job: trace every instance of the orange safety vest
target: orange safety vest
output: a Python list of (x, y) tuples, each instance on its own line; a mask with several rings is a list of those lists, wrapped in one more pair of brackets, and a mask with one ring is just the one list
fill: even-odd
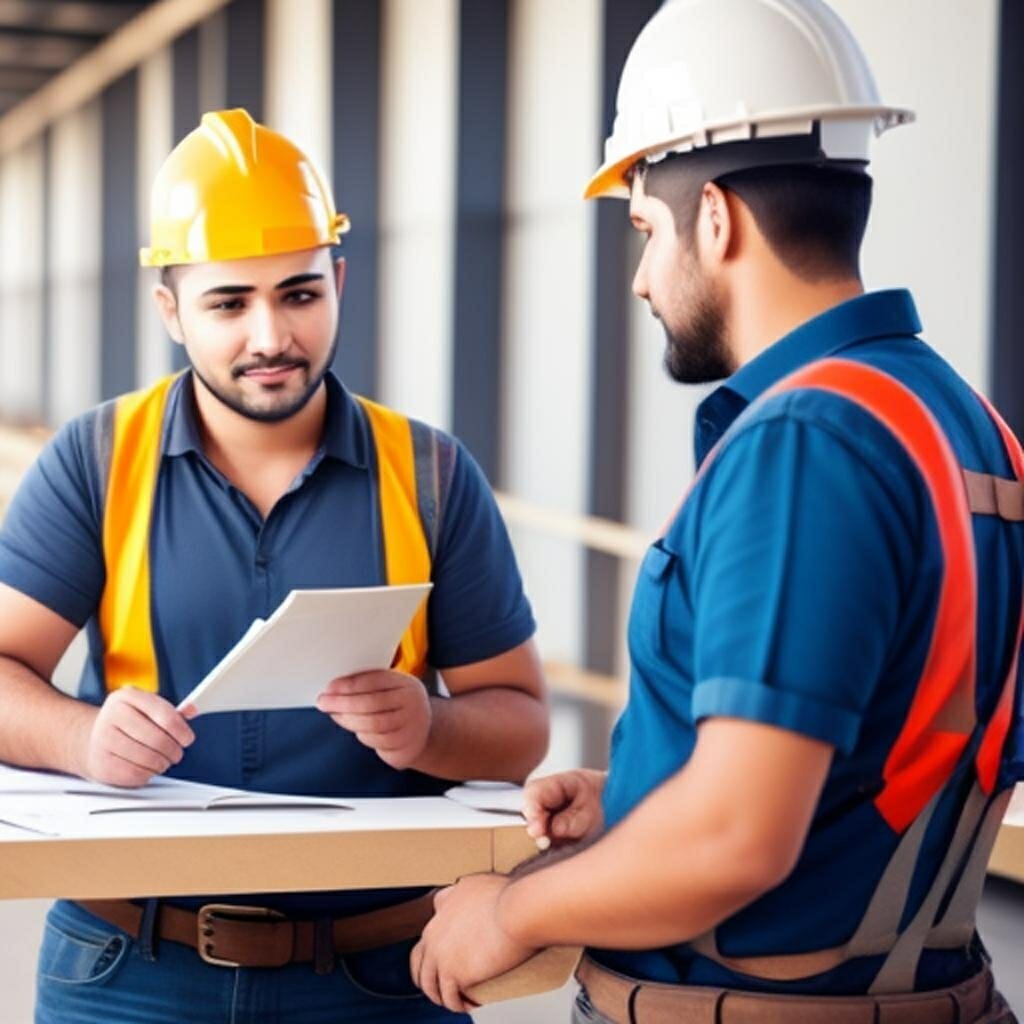
[[(151, 619), (150, 528), (160, 462), (163, 427), (170, 390), (179, 375), (169, 376), (147, 389), (123, 396), (115, 404), (102, 533), (106, 578), (98, 615), (103, 642), (105, 681), (108, 692), (127, 685), (158, 692), (159, 682)], [(363, 398), (358, 398), (371, 430), (375, 448), (387, 583), (393, 585), (429, 582), (437, 533), (438, 475), (436, 433), (427, 427)], [(422, 604), (403, 637), (395, 668), (422, 678), (427, 671), (427, 603)]]
[[(719, 952), (713, 930), (690, 943), (698, 952), (735, 971), (774, 981), (792, 981), (830, 970), (855, 957), (886, 955), (870, 993), (910, 992), (922, 950), (964, 948), (974, 935), (974, 917), (990, 852), (1012, 790), (998, 776), (1013, 715), (1024, 621), (1024, 601), (1013, 655), (994, 715), (986, 722), (977, 721), (975, 698), (977, 626), (977, 581), (971, 515), (995, 515), (1012, 522), (1024, 521), (1024, 453), (1018, 440), (987, 401), (979, 396), (998, 428), (1015, 475), (1013, 480), (963, 470), (933, 414), (909, 388), (881, 370), (851, 360), (828, 358), (803, 367), (768, 390), (762, 400), (795, 389), (821, 389), (853, 401), (883, 424), (897, 439), (921, 473), (935, 511), (944, 561), (937, 613), (925, 665), (906, 719), (886, 760), (875, 805), (884, 820), (901, 837), (852, 938), (839, 948), (776, 956), (728, 957)], [(964, 768), (975, 777), (949, 847), (923, 902), (905, 928), (900, 928), (926, 829), (946, 788), (962, 778)], [(697, 478), (706, 472), (728, 434), (704, 461)]]

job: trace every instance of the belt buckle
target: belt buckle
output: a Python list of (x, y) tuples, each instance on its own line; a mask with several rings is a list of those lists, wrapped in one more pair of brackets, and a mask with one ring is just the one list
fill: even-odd
[(215, 935), (217, 917), (227, 920), (243, 919), (262, 920), (286, 920), (286, 915), (270, 908), (228, 904), (213, 903), (202, 905), (197, 914), (197, 936), (196, 949), (201, 959), (211, 965), (238, 969), (243, 964), (215, 956), (213, 939)]

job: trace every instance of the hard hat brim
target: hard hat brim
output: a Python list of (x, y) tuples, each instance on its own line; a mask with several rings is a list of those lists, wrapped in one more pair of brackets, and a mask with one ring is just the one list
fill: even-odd
[[(589, 181), (584, 191), (584, 199), (607, 197), (629, 199), (630, 192), (626, 177), (629, 169), (641, 160), (654, 156), (710, 152), (722, 145), (745, 142), (758, 144), (761, 140), (771, 142), (777, 131), (763, 136), (758, 132), (766, 126), (828, 120), (833, 121), (874, 120), (876, 136), (895, 126), (911, 123), (915, 120), (914, 112), (906, 108), (878, 105), (841, 108), (815, 106), (791, 110), (763, 112), (754, 117), (720, 122), (703, 125), (699, 132), (689, 132), (680, 136), (659, 139), (620, 158), (606, 161)], [(715, 135), (728, 132), (725, 143)], [(825, 153), (825, 158), (833, 158), (833, 154)], [(747, 166), (759, 166), (755, 160)], [(867, 161), (866, 151), (861, 159)], [(746, 134), (737, 135), (738, 130)]]

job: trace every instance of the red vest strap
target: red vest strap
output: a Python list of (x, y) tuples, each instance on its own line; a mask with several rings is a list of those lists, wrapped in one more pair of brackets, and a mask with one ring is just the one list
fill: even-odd
[(874, 803), (894, 831), (901, 832), (912, 822), (951, 775), (975, 725), (974, 703), (977, 588), (972, 529), (959, 464), (939, 425), (922, 401), (909, 388), (882, 371), (850, 360), (830, 359), (811, 364), (786, 378), (769, 391), (769, 395), (806, 387), (829, 391), (853, 401), (875, 417), (897, 438), (921, 473), (935, 510), (944, 558), (944, 567), (934, 628), (922, 676), (907, 717), (883, 768), (883, 789)]

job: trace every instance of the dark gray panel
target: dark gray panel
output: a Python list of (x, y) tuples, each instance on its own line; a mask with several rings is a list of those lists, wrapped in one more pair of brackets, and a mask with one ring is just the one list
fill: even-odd
[(374, 398), (378, 391), (379, 349), (378, 329), (381, 31), (381, 14), (379, 0), (335, 0), (333, 11), (333, 152), (333, 187), (338, 207), (349, 215), (353, 228), (344, 238), (341, 251), (347, 262), (345, 291), (340, 328), (340, 343), (333, 367), (351, 390)]
[(996, 193), (993, 340), (991, 392), (997, 405), (1019, 437), (1024, 436), (1024, 289), (1020, 286), (1024, 278), (1024, 192), (1020, 189), (1024, 176), (1024, 63), (1020, 60), (1024, 39), (1024, 4), (1017, 0), (1002, 0), (999, 43), (998, 114), (996, 173)]
[(469, 448), (493, 484), (499, 480), (503, 272), (509, 8), (508, 0), (462, 0), (460, 12), (459, 55), (456, 249), (454, 282), (452, 423), (455, 432)]
[(234, 0), (226, 9), (226, 108), (244, 107), (256, 121), (263, 122), (264, 91), (265, 0)]
[[(625, 485), (627, 477), (629, 368), (627, 347), (631, 268), (627, 265), (629, 225), (626, 209), (621, 203), (597, 199), (595, 277), (593, 290), (592, 389), (590, 429), (590, 474), (588, 508), (593, 515), (621, 521), (625, 514)], [(614, 672), (614, 654), (617, 643), (619, 559), (597, 552), (587, 553), (587, 606), (585, 610), (586, 663), (591, 670), (608, 673)], [(603, 92), (601, 138), (608, 133), (614, 118), (618, 79), (627, 54), (641, 28), (660, 5), (658, 0), (606, 0), (604, 12)], [(600, 154), (594, 153), (594, 167), (598, 166)]]
[(137, 73), (133, 70), (109, 86), (102, 95), (102, 271), (101, 304), (101, 397), (106, 399), (134, 388), (136, 383), (136, 327), (138, 244), (137, 199)]
[(177, 144), (187, 134), (198, 126), (200, 116), (199, 101), (199, 29), (194, 28), (176, 39), (172, 46), (172, 127), (173, 143)]

